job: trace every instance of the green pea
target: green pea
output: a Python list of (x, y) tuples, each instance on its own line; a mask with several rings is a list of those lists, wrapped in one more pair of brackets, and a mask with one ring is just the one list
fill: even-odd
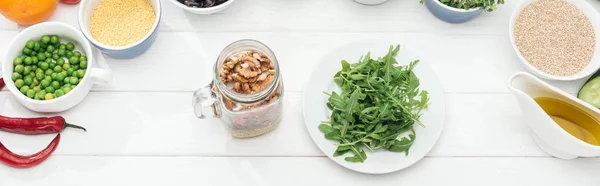
[(73, 57), (73, 53), (71, 51), (67, 51), (65, 55), (65, 57), (69, 58)]
[(55, 80), (57, 75), (59, 74), (55, 72), (51, 74), (52, 81), (53, 80)]
[(66, 53), (66, 49), (62, 49), (62, 48), (58, 50), (57, 54), (61, 57), (65, 57)]
[(54, 93), (55, 89), (51, 86), (49, 86), (44, 89), (46, 92), (47, 93)]
[(81, 69), (79, 70), (77, 70), (77, 74), (76, 74), (78, 78), (83, 78), (85, 74), (86, 71)]
[(30, 74), (32, 71), (32, 66), (25, 66), (23, 72), (23, 74)]
[(41, 39), (42, 43), (47, 44), (49, 44), (51, 40), (50, 36), (46, 35), (43, 35)]
[(49, 63), (49, 68), (52, 69), (56, 66), (56, 63), (55, 63), (50, 60), (51, 61), (47, 61), (49, 60), (45, 61)]
[(32, 51), (32, 50), (28, 48), (24, 48), (22, 52), (23, 54), (28, 56), (31, 55)]
[(35, 87), (32, 89), (36, 92), (34, 93), (37, 93), (41, 91), (41, 88), (38, 86), (36, 87)]
[(79, 79), (75, 77), (70, 77), (69, 83), (73, 85), (77, 85), (79, 83)]
[(35, 72), (37, 74), (38, 73), (42, 73), (43, 75), (44, 71), (44, 70), (40, 68), (37, 68)]
[(59, 55), (55, 53), (56, 54), (52, 54), (52, 58), (55, 60), (57, 60), (61, 57)]
[(13, 63), (16, 67), (16, 65), (20, 65), (23, 64), (23, 59), (17, 57), (17, 59), (16, 57), (13, 61)]
[(57, 65), (62, 66), (63, 66), (64, 63), (65, 65), (65, 60), (62, 58), (58, 58), (56, 61)]
[(33, 50), (30, 56), (35, 57), (33, 56), (37, 56), (38, 52), (34, 51)]
[(32, 61), (32, 64), (37, 65), (39, 61), (37, 57), (33, 56), (35, 57), (31, 57)]
[(24, 78), (24, 84), (28, 86), (31, 85), (32, 85), (33, 79), (32, 77), (28, 76)]
[(64, 63), (62, 66), (64, 70), (68, 70), (71, 69), (71, 65), (68, 63)]
[(66, 85), (71, 85), (69, 84), (70, 82), (70, 77), (66, 77), (63, 79), (63, 83), (66, 87)]
[(44, 44), (43, 41), (40, 45), (40, 49), (35, 51), (42, 51), (42, 52), (46, 50), (48, 45), (49, 44)]
[(53, 70), (52, 69), (48, 69), (45, 71), (45, 75), (46, 73), (47, 78), (52, 78), (50, 76), (53, 72)]
[(23, 74), (24, 68), (24, 66), (22, 65), (18, 65), (14, 68), (15, 72), (22, 74)]
[(63, 70), (61, 73), (58, 73), (63, 75), (63, 77), (66, 77), (70, 75), (67, 73), (68, 72)]
[(54, 95), (50, 93), (47, 93), (45, 96), (45, 100), (50, 100), (54, 99)]
[(55, 91), (55, 97), (58, 97), (56, 98), (63, 96), (65, 94), (64, 91), (65, 90), (59, 89)]
[(36, 92), (35, 91), (34, 89), (30, 89), (26, 92), (26, 96), (30, 98), (33, 98), (34, 97)]
[(24, 86), (24, 82), (23, 79), (17, 79), (15, 82), (15, 84), (17, 88), (22, 88), (20, 87)]
[(75, 56), (79, 58), (80, 56), (81, 58), (81, 53), (78, 51), (76, 51), (72, 54)]
[(79, 66), (77, 65), (73, 65), (75, 66), (70, 67), (76, 71), (77, 70), (79, 70)]
[(38, 42), (34, 42), (34, 47), (32, 49), (33, 51), (37, 51), (40, 50), (41, 46), (40, 48), (40, 43)]
[(79, 65), (81, 69), (87, 69), (87, 65), (88, 65), (87, 61), (80, 61), (80, 64)]
[(39, 80), (38, 80), (34, 78), (32, 81), (32, 82), (31, 86), (35, 86), (34, 87), (39, 85)]
[(38, 60), (44, 61), (45, 59), (46, 61), (46, 55), (42, 53), (39, 53), (37, 56)]
[(62, 73), (58, 73), (60, 74), (57, 74), (56, 79), (53, 79), (59, 82), (63, 81), (66, 76)]
[(60, 88), (61, 84), (57, 81), (53, 81), (51, 84), (52, 87), (57, 90)]
[(75, 70), (71, 68), (67, 70), (68, 75), (71, 76), (72, 76), (75, 71)]
[(73, 56), (69, 58), (69, 63), (73, 65), (78, 65), (79, 63), (79, 57)]
[(49, 64), (47, 62), (43, 62), (39, 64), (39, 67), (43, 70), (47, 70), (49, 68)]
[(50, 43), (54, 44), (58, 44), (56, 43), (60, 44), (60, 41), (58, 36), (54, 35), (52, 37), (51, 35), (50, 42)]
[(26, 47), (26, 48), (33, 49), (34, 47), (35, 41), (31, 40), (29, 40), (28, 42), (27, 40)]
[(28, 93), (27, 92), (30, 88), (27, 86), (23, 86), (20, 88), (20, 92), (24, 94)]
[(72, 89), (73, 88), (69, 87), (65, 86), (64, 88), (63, 86), (63, 90), (65, 94), (69, 93)]
[(58, 48), (61, 49), (67, 50), (66, 49), (66, 45), (64, 44), (60, 44)]
[(47, 87), (51, 85), (51, 81), (49, 81), (46, 79), (42, 80), (41, 79), (40, 86), (43, 88)]
[(80, 59), (80, 61), (87, 61), (87, 56), (81, 56)]
[(46, 52), (54, 52), (55, 48), (55, 47), (51, 45), (50, 44), (47, 48)]
[(62, 72), (63, 70), (61, 66), (60, 65), (56, 65), (54, 68), (54, 71), (58, 73)]
[(52, 53), (50, 52), (44, 52), (44, 53), (47, 59), (48, 58), (52, 58)]
[(21, 74), (20, 74), (16, 72), (15, 71), (12, 75), (11, 79), (14, 81), (16, 81), (16, 80), (21, 78), (22, 77)]
[(66, 49), (69, 51), (73, 51), (75, 47), (73, 43), (69, 42), (68, 44), (67, 42)]
[(35, 97), (36, 99), (40, 99), (44, 97), (46, 93), (45, 90), (41, 89), (43, 90), (41, 90), (38, 92), (37, 93)]

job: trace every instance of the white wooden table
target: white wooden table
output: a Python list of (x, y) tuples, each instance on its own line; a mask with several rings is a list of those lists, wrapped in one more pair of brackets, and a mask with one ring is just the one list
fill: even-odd
[[(238, 0), (228, 9), (216, 15), (204, 16), (189, 14), (164, 0), (162, 22), (158, 39), (147, 53), (133, 60), (107, 59), (115, 75), (111, 86), (96, 87), (80, 105), (61, 114), (73, 123), (87, 127), (88, 133), (72, 130), (65, 131), (59, 148), (46, 162), (32, 169), (14, 169), (0, 164), (0, 186), (34, 186), (47, 185), (74, 186), (141, 185), (148, 186), (171, 185), (250, 185), (254, 186), (361, 185), (567, 185), (600, 186), (600, 158), (587, 158), (567, 161), (555, 159), (542, 152), (534, 143), (526, 126), (519, 118), (520, 109), (507, 88), (508, 79), (514, 72), (523, 71), (510, 45), (508, 34), (508, 20), (517, 2), (510, 0), (492, 13), (485, 13), (471, 22), (458, 25), (445, 23), (437, 19), (417, 0), (393, 0), (380, 6), (362, 6), (350, 0)], [(301, 97), (305, 81), (321, 57), (336, 47), (363, 39), (381, 39), (408, 45), (429, 61), (443, 84), (447, 101), (445, 129), (436, 146), (424, 159), (408, 169), (387, 175), (366, 175), (347, 170), (329, 160), (313, 143), (304, 125), (302, 114)], [(285, 81), (286, 91), (283, 122), (277, 130), (261, 137), (243, 140), (231, 138), (217, 119), (199, 120), (193, 115), (191, 104), (192, 91), (208, 83), (212, 65), (221, 49), (231, 42), (245, 37), (263, 41), (274, 50), (280, 62)], [(0, 141), (18, 153), (29, 154), (44, 148), (54, 136), (24, 136), (0, 132)], [(6, 89), (0, 92), (0, 114), (11, 116), (41, 116), (22, 107)], [(4, 56), (8, 44), (22, 27), (0, 17), (0, 56)], [(77, 6), (60, 5), (51, 20), (65, 22), (77, 27)], [(554, 83), (568, 92), (575, 93), (582, 82)], [(600, 10), (600, 1), (589, 0), (594, 7)]]

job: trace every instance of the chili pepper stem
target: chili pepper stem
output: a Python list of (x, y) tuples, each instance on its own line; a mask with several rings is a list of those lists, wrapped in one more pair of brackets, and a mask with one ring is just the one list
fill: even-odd
[(88, 130), (83, 127), (77, 125), (71, 124), (65, 122), (64, 128), (73, 128), (80, 129), (86, 132), (88, 132), (86, 131)]

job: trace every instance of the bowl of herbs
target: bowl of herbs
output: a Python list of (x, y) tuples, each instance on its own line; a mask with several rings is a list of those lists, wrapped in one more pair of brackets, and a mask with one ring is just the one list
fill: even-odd
[(469, 21), (481, 14), (483, 12), (491, 12), (495, 10), (498, 4), (504, 4), (504, 0), (421, 0), (421, 3), (424, 3), (430, 12), (439, 19), (449, 23), (461, 23)]

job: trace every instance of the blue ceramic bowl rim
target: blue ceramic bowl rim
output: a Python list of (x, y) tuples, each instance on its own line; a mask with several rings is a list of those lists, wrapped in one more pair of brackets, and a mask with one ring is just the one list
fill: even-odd
[(481, 10), (481, 7), (473, 8), (468, 10), (460, 9), (452, 7), (449, 6), (442, 3), (438, 0), (431, 0), (433, 1), (442, 7), (443, 7), (448, 10), (452, 10), (451, 11), (464, 13), (469, 12), (473, 12)]
[[(143, 43), (150, 38), (150, 37), (158, 28), (162, 14), (162, 8), (161, 1), (159, 0), (151, 0), (156, 2), (157, 8), (156, 6), (155, 10), (158, 14), (156, 15), (158, 15), (151, 30), (141, 39), (135, 43), (126, 46), (116, 47), (112, 46), (108, 46), (99, 42), (92, 37), (89, 33), (89, 31), (86, 26), (87, 25), (83, 25), (83, 23), (82, 18), (84, 9), (81, 7), (79, 7), (79, 26), (82, 31), (83, 35), (94, 45), (99, 48), (115, 51), (127, 50), (135, 47), (142, 44)], [(86, 2), (82, 2), (81, 1), (80, 6), (84, 6)]]
[(229, 0), (226, 2), (216, 6), (203, 8), (198, 8), (188, 7), (181, 3), (176, 0), (170, 0), (172, 3), (181, 8), (186, 10), (195, 11), (199, 10), (204, 11), (211, 11), (216, 10), (222, 7), (227, 6), (228, 6), (236, 0)]

